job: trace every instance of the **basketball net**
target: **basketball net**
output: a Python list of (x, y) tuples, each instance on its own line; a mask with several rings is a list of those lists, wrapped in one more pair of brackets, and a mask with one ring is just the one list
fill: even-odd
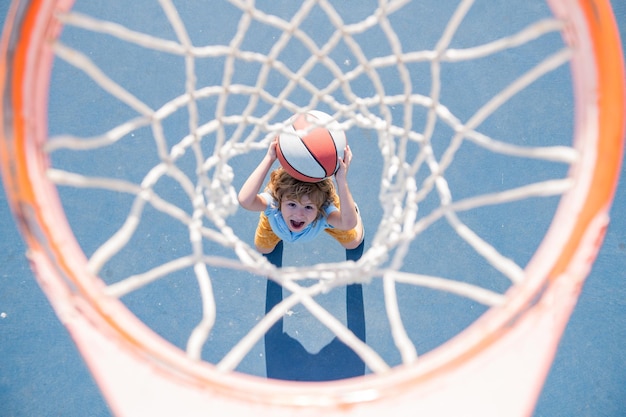
[[(412, 4), (408, 1), (381, 1), (368, 16), (348, 24), (336, 5), (326, 1), (304, 1), (288, 20), (266, 12), (250, 1), (229, 1), (240, 13), (235, 35), (228, 44), (195, 46), (175, 5), (169, 0), (158, 1), (177, 37), (172, 41), (70, 10), (72, 0), (58, 1), (13, 1), (3, 40), (2, 87), (2, 165), (5, 187), (29, 249), (29, 257), (40, 284), (81, 351), (112, 410), (117, 416), (152, 415), (247, 415), (251, 412), (272, 415), (379, 415), (384, 412), (405, 415), (530, 415), (563, 331), (608, 224), (608, 212), (619, 170), (624, 132), (624, 77), (619, 40), (608, 1), (549, 0), (555, 18), (541, 20), (486, 43), (459, 48), (451, 46), (474, 2), (460, 0), (432, 49), (406, 50), (392, 21)], [(238, 236), (228, 224), (237, 209), (234, 164), (239, 156), (266, 149), (270, 140), (285, 129), (286, 116), (322, 107), (346, 130), (373, 131), (382, 160), (379, 201), (383, 219), (375, 230), (368, 230), (369, 246), (359, 261), (277, 268), (255, 251), (247, 237)], [(364, 361), (371, 374), (350, 380), (322, 383), (285, 383), (233, 372), (271, 327), (297, 304), (305, 308)], [(571, 144), (517, 144), (488, 136), (480, 130), (484, 122), (531, 84), (564, 65), (571, 66), (576, 109), (574, 137)], [(154, 109), (106, 74), (88, 54), (57, 40), (62, 27), (80, 28), (147, 49), (183, 58), (186, 83), (179, 96)], [(47, 136), (47, 94), (53, 58), (78, 68), (112, 98), (135, 110), (136, 116), (94, 137)], [(201, 360), (216, 321), (217, 302), (211, 282), (214, 269), (251, 273), (280, 283), (291, 294), (254, 325), (215, 365)], [(442, 98), (442, 67), (499, 56), (556, 34), (566, 41), (461, 120)], [(182, 269), (194, 271), (203, 312), (182, 350), (160, 337), (127, 309), (120, 299)], [(561, 196), (550, 227), (528, 264), (521, 266), (462, 220), (463, 212), (551, 196)], [(486, 306), (488, 311), (456, 337), (420, 356), (399, 307), (397, 288), (400, 283), (448, 292)], [(442, 221), (509, 283), (505, 291), (403, 268), (414, 240)], [(469, 143), (493, 154), (568, 167), (564, 176), (536, 181), (456, 199), (448, 177), (460, 152)], [(367, 283), (382, 281), (387, 319), (402, 365), (393, 367), (371, 345), (362, 341), (315, 300), (316, 296), (353, 283)], [(107, 263), (132, 243), (148, 207), (168, 216), (188, 230), (190, 253), (108, 283), (99, 278)], [(56, 187), (105, 190), (132, 196), (124, 223), (87, 258), (67, 222)], [(55, 153), (105, 149), (143, 127), (150, 127), (159, 161), (139, 181), (71, 172), (49, 162)], [(281, 31), (270, 47), (257, 52), (241, 47), (247, 33), (259, 24)], [(166, 138), (163, 122), (183, 108), (188, 116), (188, 133), (173, 145)], [(223, 59), (220, 85), (200, 85), (196, 68), (199, 60)], [(389, 45), (387, 53), (373, 57), (365, 54), (357, 38), (374, 27)], [(156, 190), (162, 178), (173, 180), (189, 199), (190, 211), (175, 205)], [(306, 21), (312, 13), (323, 13), (333, 30), (322, 42), (306, 29)], [(296, 39), (309, 56), (296, 70), (281, 62), (282, 52)], [(415, 93), (412, 66), (425, 63), (431, 76), (429, 94)], [(255, 84), (237, 83), (238, 62), (256, 63)], [(320, 86), (308, 78), (316, 66), (323, 66), (333, 79)], [(382, 74), (392, 68), (402, 88), (390, 94)], [(228, 103), (232, 96), (245, 96), (247, 103), (239, 114), (230, 114)], [(176, 165), (186, 154), (195, 157), (194, 177)], [(203, 123), (202, 102), (211, 99), (217, 103), (212, 119)], [(451, 133), (443, 150), (437, 148), (437, 127), (443, 124)], [(337, 62), (333, 51), (342, 46), (354, 62)], [(228, 249), (230, 256), (207, 252), (206, 242)], [(297, 104), (289, 99), (297, 90), (305, 90), (309, 99)], [(416, 108), (424, 112), (424, 125), (416, 129), (413, 117)], [(370, 81), (366, 95), (354, 87), (362, 77)], [(270, 91), (276, 73), (284, 80), (279, 92)], [(423, 211), (434, 195), (438, 206)], [(201, 143), (212, 140), (212, 154)], [(316, 283), (306, 286), (300, 283), (305, 278)]]

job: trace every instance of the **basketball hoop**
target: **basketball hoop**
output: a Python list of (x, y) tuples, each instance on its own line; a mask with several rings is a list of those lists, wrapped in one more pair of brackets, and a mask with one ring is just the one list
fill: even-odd
[[(265, 12), (250, 2), (230, 2), (242, 15), (237, 31), (243, 36), (256, 23), (279, 29), (283, 35), (269, 51), (257, 52), (238, 48), (237, 37), (229, 44), (194, 47), (172, 2), (159, 1), (178, 38), (167, 43), (113, 23), (72, 12), (73, 0), (13, 1), (5, 27), (0, 68), (2, 140), (0, 154), (5, 189), (28, 248), (28, 257), (40, 285), (79, 348), (113, 412), (120, 416), (206, 415), (207, 410), (223, 415), (378, 415), (382, 413), (437, 415), (530, 416), (562, 334), (600, 245), (609, 220), (608, 213), (619, 174), (624, 138), (624, 70), (619, 39), (608, 0), (548, 0), (554, 16), (481, 46), (452, 50), (450, 40), (474, 2), (461, 0), (433, 50), (404, 51), (388, 18), (411, 2), (383, 2), (366, 18), (344, 26), (339, 12), (327, 1), (305, 1), (290, 21)], [(387, 193), (382, 205), (386, 216), (361, 262), (275, 269), (229, 228), (226, 221), (236, 210), (232, 181), (232, 157), (265, 147), (269, 139), (287, 128), (279, 116), (312, 110), (327, 105), (344, 129), (359, 128), (376, 133), (384, 163), (382, 183)], [(341, 285), (382, 279), (387, 299), (395, 300), (395, 284), (404, 283), (449, 291), (488, 305), (488, 310), (459, 335), (418, 358), (393, 302), (387, 305), (394, 341), (404, 360), (395, 368), (316, 303), (313, 297)], [(233, 371), (249, 350), (290, 306), (302, 304), (362, 358), (373, 374), (337, 382), (303, 383), (270, 380)], [(397, 67), (402, 87), (410, 86), (409, 66), (417, 62), (427, 62), (432, 75), (439, 74), (442, 62), (477, 60), (520, 45), (528, 45), (549, 33), (560, 33), (566, 45), (520, 76), (462, 123), (442, 102), (439, 77), (433, 78), (429, 97), (408, 90), (387, 96), (378, 72)], [(495, 141), (482, 135), (478, 127), (500, 106), (543, 75), (568, 62), (571, 67), (575, 100), (575, 131), (571, 146), (522, 147)], [(182, 57), (188, 77), (184, 93), (154, 111), (106, 76), (88, 56), (58, 41), (63, 26), (87, 28), (145, 48)], [(265, 317), (215, 365), (201, 360), (215, 314), (209, 267), (255, 273), (280, 283), (293, 294)], [(116, 99), (133, 109), (138, 116), (95, 138), (49, 137), (47, 102), (54, 59), (63, 60), (80, 69)], [(471, 141), (493, 152), (541, 160), (558, 160), (569, 166), (567, 176), (459, 200), (450, 199), (446, 175), (464, 141)], [(522, 268), (501, 254), (458, 218), (458, 214), (472, 209), (548, 195), (561, 197), (551, 224), (532, 259)], [(202, 318), (189, 336), (187, 353), (165, 340), (133, 314), (119, 298), (164, 275), (184, 268), (193, 269), (202, 299)], [(445, 221), (471, 248), (512, 284), (503, 294), (400, 268), (408, 248), (417, 235), (437, 221)], [(145, 205), (168, 215), (188, 228), (192, 253), (110, 285), (101, 277), (102, 267), (132, 239)], [(140, 183), (114, 178), (81, 176), (52, 164), (50, 155), (58, 149), (99, 148), (145, 126), (152, 127), (160, 160)], [(88, 258), (77, 240), (56, 187), (105, 189), (132, 196), (133, 202), (123, 226)], [(161, 140), (163, 118), (185, 108), (189, 117), (190, 133), (168, 149)], [(224, 59), (222, 85), (196, 86), (193, 60), (217, 56)], [(165, 176), (175, 179), (192, 201), (191, 215), (171, 205), (154, 190), (156, 181)], [(186, 152), (201, 156), (200, 141), (209, 134), (216, 135), (214, 153), (198, 160), (199, 181), (189, 181), (175, 163)], [(327, 41), (318, 46), (300, 26), (312, 10), (322, 11), (336, 27)], [(391, 48), (387, 55), (368, 59), (355, 40), (357, 35), (376, 25)], [(280, 62), (280, 47), (293, 37), (311, 49), (310, 59), (297, 71)], [(286, 78), (284, 91), (305, 90), (313, 98), (298, 106), (287, 95), (274, 95), (262, 89), (275, 71)], [(259, 63), (258, 86), (239, 85), (231, 74), (236, 61)], [(423, 132), (413, 129), (409, 109), (401, 124), (391, 123), (390, 107), (426, 108)], [(446, 124), (452, 132), (449, 146), (435, 157), (431, 141), (437, 123)], [(344, 72), (331, 55), (341, 39), (359, 64)], [(323, 63), (334, 78), (322, 88), (307, 80), (307, 68)], [(203, 125), (199, 120), (199, 103), (206, 98), (215, 99), (219, 116)], [(228, 95), (251, 97), (239, 116), (226, 113)], [(361, 97), (348, 87), (365, 73), (374, 93)], [(436, 195), (441, 205), (422, 217), (417, 209), (426, 194)], [(203, 240), (233, 250), (232, 259), (204, 251)], [(269, 103), (265, 115), (254, 114), (251, 109), (262, 99)], [(298, 286), (298, 278), (317, 279), (317, 286)], [(429, 171), (420, 184), (416, 179), (420, 170)], [(212, 228), (202, 226), (203, 218), (212, 223)], [(416, 158), (406, 157), (415, 146)]]

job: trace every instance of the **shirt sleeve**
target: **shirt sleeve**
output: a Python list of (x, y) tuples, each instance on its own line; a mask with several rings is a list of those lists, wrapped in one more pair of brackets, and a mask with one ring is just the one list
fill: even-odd
[(327, 220), (328, 216), (332, 213), (336, 211), (338, 211), (338, 209), (335, 205), (331, 203), (324, 209), (325, 214), (324, 219), (326, 229), (327, 228), (334, 228), (334, 226), (330, 225)]
[(266, 211), (272, 208), (272, 205), (276, 205), (276, 203), (274, 199), (270, 193), (266, 192), (263, 192), (259, 194), (264, 198), (267, 203), (265, 210), (267, 210)]

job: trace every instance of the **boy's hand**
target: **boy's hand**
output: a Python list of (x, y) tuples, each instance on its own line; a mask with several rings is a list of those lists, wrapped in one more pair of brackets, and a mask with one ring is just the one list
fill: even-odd
[(278, 142), (278, 136), (276, 136), (271, 141), (267, 151), (267, 156), (274, 162), (277, 158), (277, 154), (276, 149)]
[(350, 148), (348, 144), (344, 150), (344, 159), (338, 158), (339, 166), (338, 170), (335, 174), (336, 180), (345, 180), (347, 176), (347, 172), (352, 158), (352, 153)]

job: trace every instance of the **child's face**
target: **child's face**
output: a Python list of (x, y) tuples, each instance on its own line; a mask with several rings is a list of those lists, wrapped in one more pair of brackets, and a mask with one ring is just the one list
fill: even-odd
[(301, 231), (314, 221), (316, 220), (318, 213), (318, 209), (311, 201), (307, 195), (304, 195), (300, 201), (285, 199), (281, 202), (281, 213), (289, 229), (294, 232), (298, 232)]

